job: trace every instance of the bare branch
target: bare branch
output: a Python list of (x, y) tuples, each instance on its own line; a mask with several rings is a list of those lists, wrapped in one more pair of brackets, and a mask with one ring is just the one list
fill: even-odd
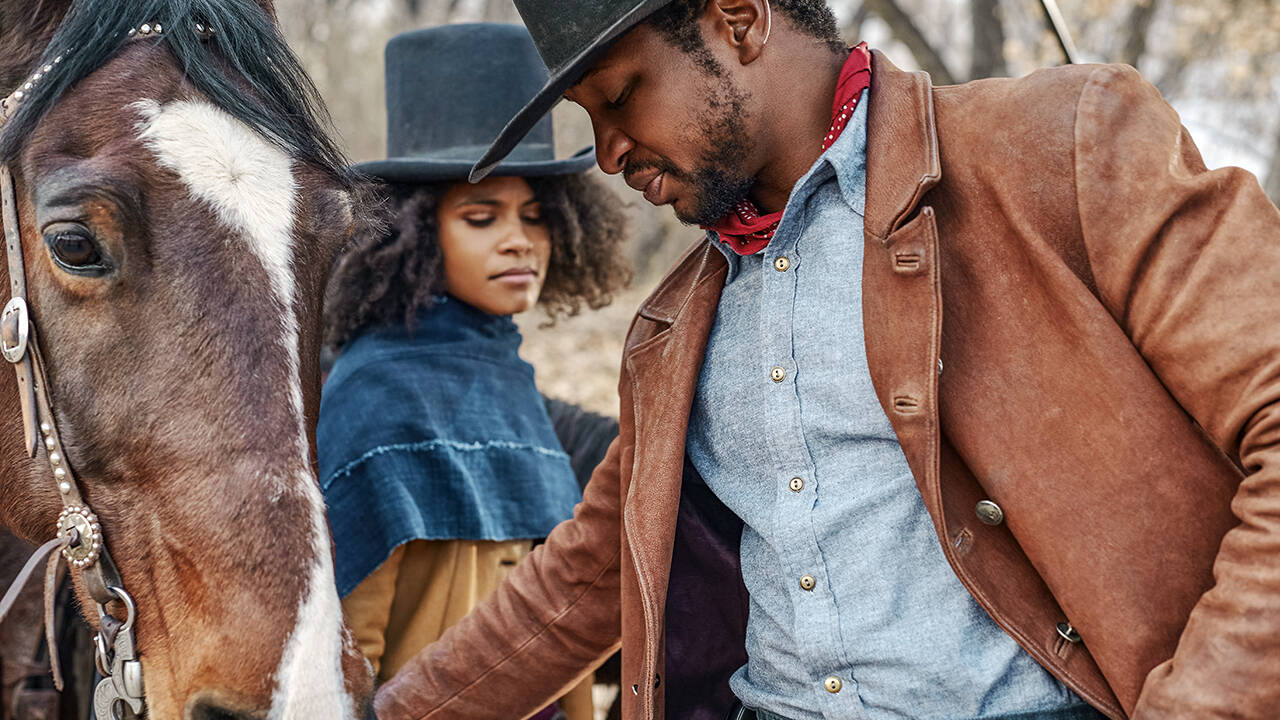
[(841, 30), (842, 36), (848, 45), (861, 41), (862, 31), (863, 25), (870, 14), (870, 10), (865, 2), (859, 4), (849, 21)]
[(899, 5), (895, 0), (866, 0), (865, 5), (888, 24), (894, 36), (906, 46), (923, 69), (931, 75), (934, 83), (940, 85), (956, 84), (956, 77), (949, 69), (939, 53), (929, 42), (908, 14)]
[(971, 0), (971, 15), (973, 31), (973, 45), (970, 69), (970, 79), (998, 76), (1004, 76), (1008, 74), (1004, 53), (1005, 34), (998, 0)]
[(1128, 22), (1129, 34), (1126, 41), (1120, 61), (1136, 68), (1146, 51), (1148, 31), (1157, 10), (1158, 0), (1138, 0), (1131, 9)]

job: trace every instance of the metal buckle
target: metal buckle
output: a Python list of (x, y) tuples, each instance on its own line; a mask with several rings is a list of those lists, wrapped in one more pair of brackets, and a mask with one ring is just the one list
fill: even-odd
[(20, 297), (13, 297), (6, 305), (0, 315), (0, 352), (7, 361), (15, 364), (21, 362), (27, 351), (28, 342), (30, 331), (30, 321), (27, 303)]

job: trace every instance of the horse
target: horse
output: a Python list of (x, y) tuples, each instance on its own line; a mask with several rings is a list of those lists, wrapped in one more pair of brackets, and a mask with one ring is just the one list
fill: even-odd
[(107, 719), (142, 711), (155, 720), (349, 720), (371, 716), (372, 676), (342, 618), (334, 581), (332, 546), (314, 468), (323, 285), (333, 257), (359, 221), (358, 184), (330, 135), (317, 92), (280, 36), (271, 0), (0, 0), (0, 102), (9, 290), (0, 348), (17, 372), (0, 368), (0, 526), (37, 545), (57, 534), (85, 618), (98, 633), (97, 658), (106, 683)]

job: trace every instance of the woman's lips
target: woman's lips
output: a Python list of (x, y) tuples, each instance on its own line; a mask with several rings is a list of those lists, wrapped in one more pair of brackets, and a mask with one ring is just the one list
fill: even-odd
[(662, 195), (663, 181), (665, 177), (665, 171), (655, 176), (647, 185), (644, 190), (643, 195), (647, 201), (656, 206), (663, 204), (662, 199)]
[(523, 284), (533, 282), (537, 277), (536, 271), (531, 268), (516, 268), (491, 276), (491, 279), (508, 284)]

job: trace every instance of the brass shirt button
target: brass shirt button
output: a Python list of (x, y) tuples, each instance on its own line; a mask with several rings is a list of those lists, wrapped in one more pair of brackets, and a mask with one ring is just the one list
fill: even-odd
[(814, 577), (810, 575), (805, 575), (800, 578), (799, 584), (801, 588), (806, 591), (812, 591), (816, 585), (816, 581)]
[(790, 260), (785, 256), (781, 256), (774, 260), (774, 268), (780, 272), (785, 272), (790, 268), (791, 264)]
[(1000, 525), (1004, 518), (1003, 510), (995, 503), (989, 500), (983, 500), (976, 503), (975, 510), (977, 516), (982, 523), (991, 526)]
[(786, 370), (780, 366), (775, 366), (771, 371), (770, 376), (773, 381), (777, 383), (783, 381), (786, 377)]
[(789, 485), (789, 489), (794, 492), (799, 492), (803, 490), (804, 486), (804, 480), (799, 477), (795, 477), (790, 480)]
[(828, 692), (833, 694), (838, 693), (841, 691), (843, 684), (840, 678), (833, 675), (826, 678), (824, 682), (824, 687)]

